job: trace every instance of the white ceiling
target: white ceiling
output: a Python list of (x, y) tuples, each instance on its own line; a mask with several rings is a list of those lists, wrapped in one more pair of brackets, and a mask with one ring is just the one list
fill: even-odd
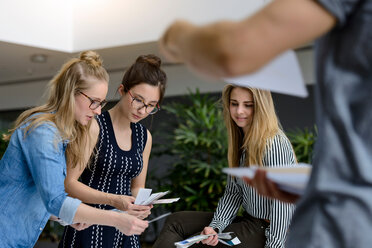
[[(189, 0), (185, 1), (163, 0), (68, 0), (61, 1), (55, 0), (0, 0), (0, 91), (2, 86), (50, 78), (69, 57), (76, 56), (79, 51), (93, 49), (99, 52), (104, 59), (106, 68), (110, 71), (115, 70), (122, 70), (131, 63), (138, 55), (150, 53), (158, 54), (156, 42), (169, 24), (176, 19), (184, 18), (198, 24), (202, 24), (221, 19), (237, 20), (249, 15), (264, 5), (265, 0), (232, 0), (228, 1), (218, 0)], [(32, 63), (30, 57), (35, 54), (43, 54), (47, 56), (47, 63)]]
[[(25, 83), (35, 81), (48, 80), (55, 74), (62, 64), (72, 57), (78, 56), (78, 53), (71, 53), (26, 46), (3, 42), (0, 42), (0, 86)], [(101, 49), (95, 50), (100, 54), (104, 61), (104, 66), (111, 72), (119, 70), (124, 72), (124, 68), (133, 62), (138, 55), (151, 53), (159, 55), (156, 42), (149, 42), (147, 43)], [(46, 55), (47, 61), (44, 63), (36, 63), (31, 61), (31, 55), (40, 54)]]

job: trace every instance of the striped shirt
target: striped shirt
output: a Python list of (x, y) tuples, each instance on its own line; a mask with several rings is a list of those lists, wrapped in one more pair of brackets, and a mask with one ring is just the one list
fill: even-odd
[[(270, 225), (265, 231), (266, 241), (265, 248), (284, 247), (287, 230), (289, 226), (294, 209), (294, 205), (267, 198), (258, 194), (255, 189), (245, 183), (242, 179), (228, 176), (226, 188), (223, 196), (219, 202), (210, 226), (218, 229), (222, 231), (230, 224), (236, 216), (241, 205), (248, 214), (256, 218), (270, 220)], [(267, 144), (265, 154), (263, 160), (263, 166), (274, 167), (296, 163), (295, 155), (290, 142), (283, 132), (279, 131)], [(240, 166), (244, 166), (245, 154), (244, 152), (240, 160)]]

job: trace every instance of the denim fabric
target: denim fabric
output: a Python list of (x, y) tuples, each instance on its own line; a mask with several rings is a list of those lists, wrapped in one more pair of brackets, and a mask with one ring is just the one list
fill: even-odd
[(51, 122), (44, 123), (30, 131), (25, 136), (23, 128), (28, 125), (27, 123), (16, 130), (13, 134), (7, 149), (0, 163), (0, 247), (33, 247), (46, 224), (51, 214), (58, 216), (64, 221), (70, 224), (81, 201), (73, 198), (67, 197), (64, 187), (64, 181), (66, 174), (66, 168), (65, 151), (67, 143), (60, 140), (57, 128)]
[(337, 19), (337, 25), (329, 32), (318, 40), (316, 44), (316, 57), (317, 83), (315, 95), (317, 124), (319, 132), (314, 152), (313, 168), (306, 192), (297, 206), (289, 232), (287, 248), (339, 248), (372, 247), (372, 99), (372, 0), (316, 0), (320, 5)]

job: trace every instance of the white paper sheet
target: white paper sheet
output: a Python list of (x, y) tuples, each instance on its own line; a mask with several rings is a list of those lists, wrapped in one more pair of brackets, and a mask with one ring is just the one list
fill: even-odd
[(274, 92), (302, 97), (307, 97), (308, 93), (305, 84), (295, 53), (291, 49), (290, 51), (285, 52), (277, 57), (255, 73), (233, 78), (225, 78), (224, 80), (228, 83), (243, 86), (249, 86), (254, 88), (258, 88)]
[(161, 199), (153, 201), (152, 204), (167, 204), (175, 202), (176, 202), (181, 198), (170, 198), (166, 199)]
[(137, 195), (136, 199), (134, 203), (134, 204), (139, 205), (144, 205), (141, 203), (143, 203), (150, 197), (152, 190), (152, 189), (141, 188), (138, 192)]
[(136, 200), (135, 200), (134, 204), (139, 205), (161, 204), (163, 204), (172, 203), (177, 201), (181, 198), (177, 198), (163, 199), (159, 200), (160, 198), (169, 193), (169, 191), (156, 193), (151, 194), (152, 190), (152, 189), (141, 188), (137, 194)]
[(157, 217), (153, 219), (149, 220), (148, 221), (149, 224), (153, 222), (157, 221), (170, 215), (172, 213), (168, 212), (170, 213), (166, 213)]
[(257, 169), (259, 168), (267, 171), (267, 177), (271, 180), (278, 184), (280, 188), (291, 193), (302, 195), (306, 187), (311, 171), (311, 165), (301, 163), (296, 165), (284, 165), (277, 167), (263, 167), (253, 166), (249, 167), (229, 168), (224, 168), (222, 172), (238, 177), (244, 177), (253, 178)]

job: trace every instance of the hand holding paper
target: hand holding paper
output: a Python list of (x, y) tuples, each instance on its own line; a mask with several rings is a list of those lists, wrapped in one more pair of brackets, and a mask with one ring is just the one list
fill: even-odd
[(175, 244), (177, 248), (186, 248), (191, 246), (197, 242), (201, 241), (208, 238), (209, 237), (215, 235), (219, 236), (218, 237), (219, 242), (220, 242), (228, 246), (232, 246), (237, 245), (241, 243), (238, 237), (232, 237), (235, 236), (233, 232), (229, 232), (227, 233), (210, 234), (206, 235), (197, 235), (182, 241), (177, 242), (173, 243)]
[(295, 166), (291, 165), (284, 165), (280, 167), (257, 167), (257, 166), (234, 168), (225, 168), (223, 171), (228, 174), (239, 177), (245, 177), (247, 178), (246, 182), (257, 189), (258, 193), (284, 201), (293, 203), (304, 192), (311, 172), (311, 166), (306, 164), (299, 164)]

